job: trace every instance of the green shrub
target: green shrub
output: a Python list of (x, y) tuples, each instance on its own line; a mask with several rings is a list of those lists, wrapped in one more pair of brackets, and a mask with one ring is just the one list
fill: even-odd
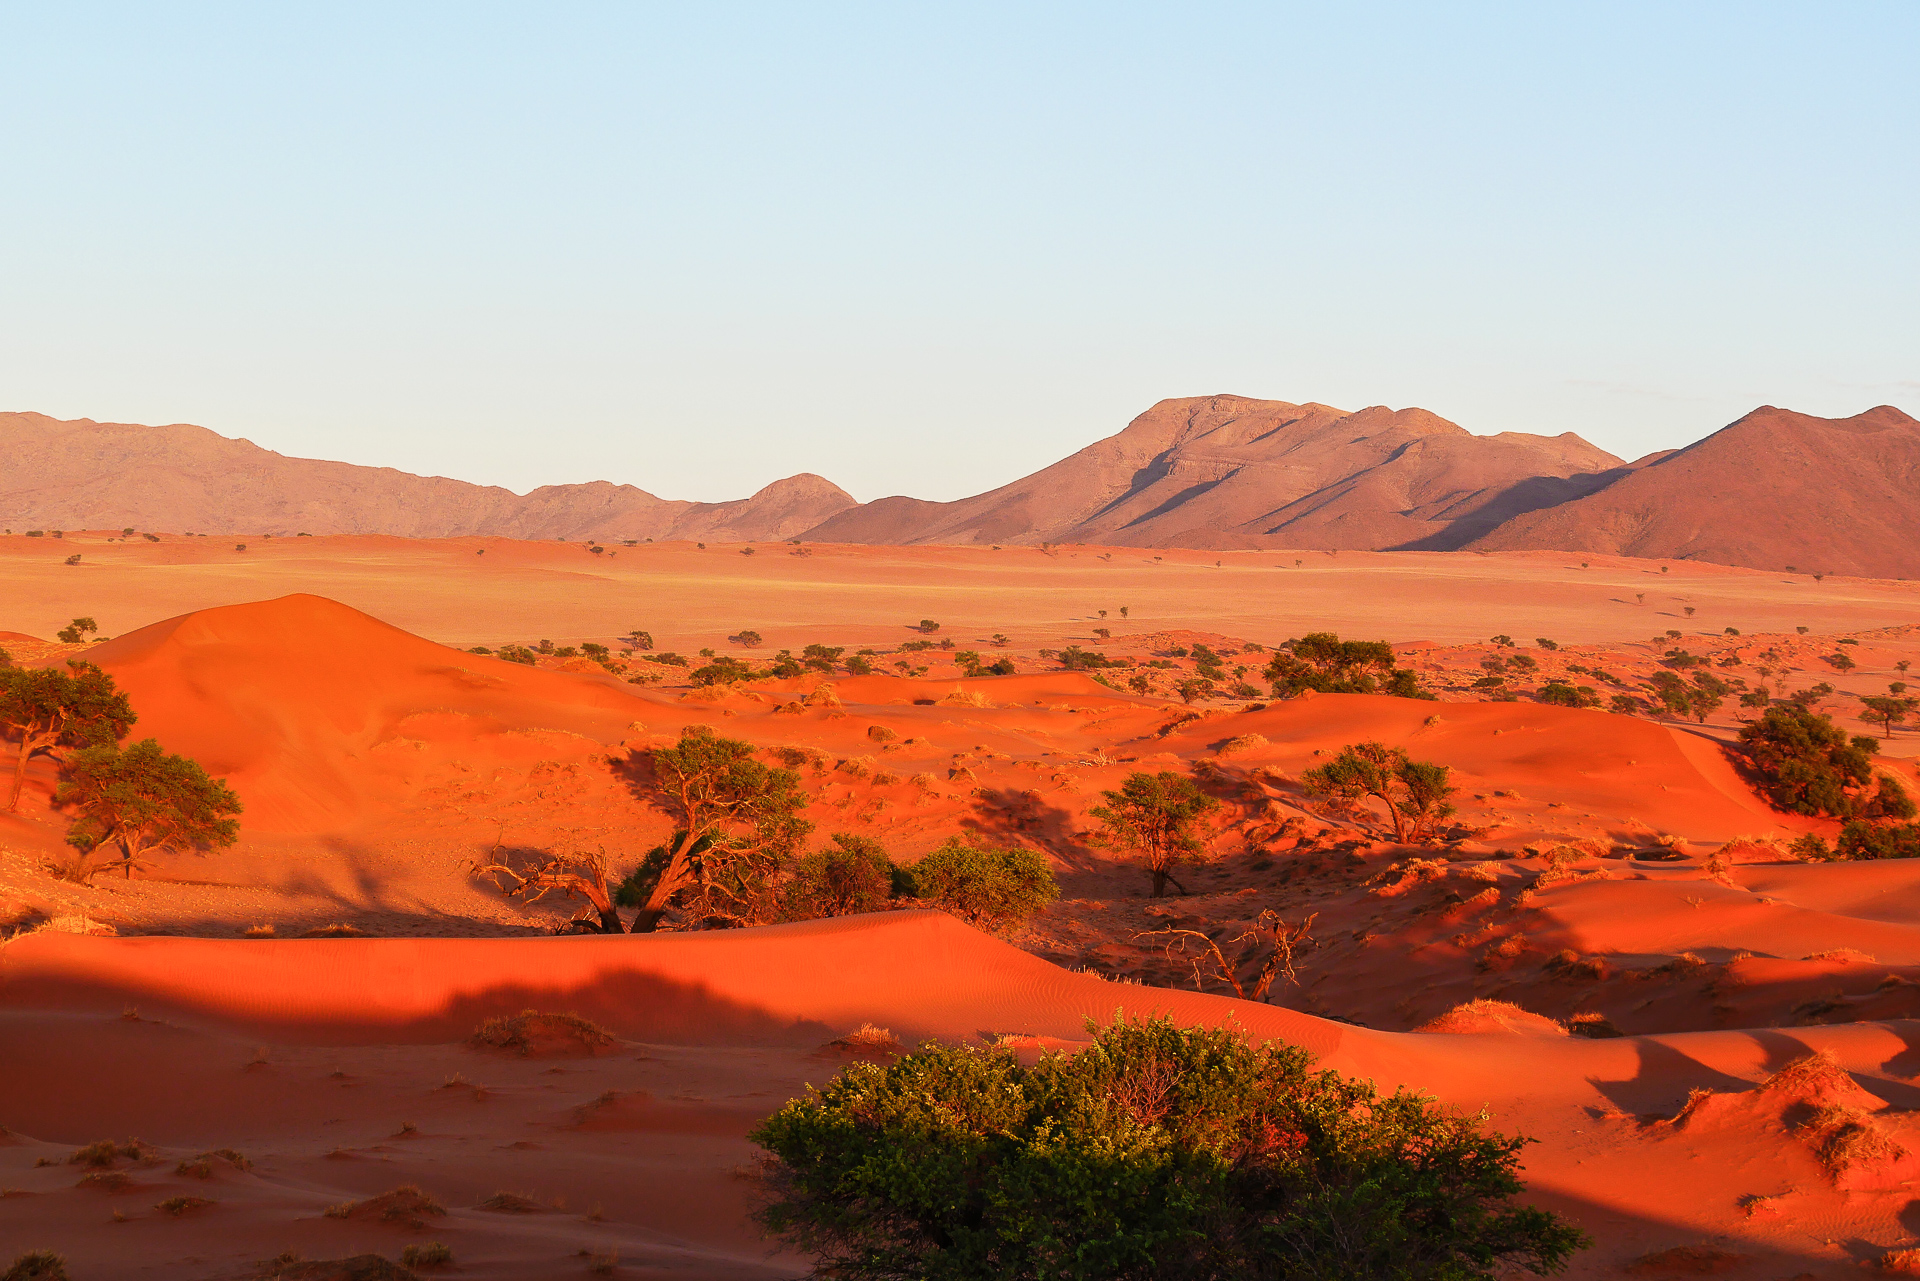
[(910, 889), (911, 879), (889, 859), (878, 841), (854, 834), (835, 833), (829, 847), (809, 853), (797, 861), (781, 896), (788, 919), (804, 920), (886, 910), (898, 887)]
[(1395, 669), (1391, 645), (1383, 641), (1342, 641), (1335, 633), (1311, 633), (1278, 646), (1264, 673), (1276, 698), (1292, 698), (1303, 692), (1380, 693), (1406, 698), (1431, 699), (1437, 697), (1421, 688), (1411, 669)]
[(1744, 727), (1738, 735), (1771, 800), (1783, 809), (1810, 816), (1852, 817), (1856, 802), (1849, 789), (1866, 786), (1872, 775), (1870, 756), (1878, 749), (1878, 741), (1868, 736), (1850, 737), (1827, 717), (1795, 704), (1767, 708), (1760, 719)]
[(980, 927), (989, 929), (1026, 919), (1058, 897), (1058, 885), (1043, 856), (1024, 848), (997, 849), (972, 843), (964, 837), (952, 837), (909, 868), (913, 895)]
[(710, 663), (692, 671), (691, 680), (695, 686), (706, 686), (718, 684), (730, 684), (754, 678), (758, 673), (748, 664), (730, 655), (716, 655)]
[(816, 1259), (820, 1275), (854, 1278), (993, 1278), (1065, 1281), (1179, 1278), (1347, 1281), (1352, 1278), (1479, 1280), (1514, 1265), (1552, 1273), (1588, 1241), (1583, 1234), (1544, 1210), (1514, 1204), (1523, 1139), (1486, 1131), (1483, 1116), (1460, 1116), (1415, 1093), (1380, 1097), (1371, 1083), (1309, 1070), (1310, 1055), (1285, 1044), (1250, 1046), (1229, 1030), (1180, 1028), (1164, 1020), (1115, 1023), (1074, 1056), (1049, 1055), (1027, 1068), (1008, 1050), (929, 1046), (885, 1066), (861, 1062), (773, 1115), (749, 1136), (773, 1155), (761, 1225)]

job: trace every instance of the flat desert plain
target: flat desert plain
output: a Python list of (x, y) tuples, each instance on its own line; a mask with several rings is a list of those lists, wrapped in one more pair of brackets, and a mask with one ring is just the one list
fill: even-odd
[[(1304, 1045), (1326, 1066), (1423, 1091), (1537, 1141), (1525, 1152), (1527, 1195), (1593, 1235), (1571, 1276), (1857, 1277), (1920, 1234), (1920, 865), (1802, 863), (1784, 842), (1838, 825), (1773, 809), (1729, 751), (1737, 704), (1687, 722), (1489, 697), (1490, 658), (1527, 690), (1551, 678), (1633, 691), (1677, 648), (1780, 698), (1800, 690), (1858, 734), (1860, 704), (1920, 659), (1920, 599), (1913, 584), (1549, 554), (1209, 553), (1090, 547), (603, 546), (485, 540), (68, 535), (0, 538), (0, 646), (31, 667), (85, 656), (129, 693), (144, 736), (224, 777), (246, 805), (239, 844), (80, 885), (48, 873), (65, 855), (53, 762), (35, 758), (20, 808), (0, 824), (0, 1254), (57, 1249), (78, 1277), (249, 1278), (286, 1253), (327, 1261), (444, 1242), (458, 1277), (797, 1277), (808, 1265), (755, 1232), (752, 1125), (862, 1050), (847, 1034), (870, 1023), (900, 1039), (999, 1042), (1026, 1056), (1085, 1044), (1089, 1022), (1155, 1013)], [(996, 936), (935, 911), (903, 910), (755, 928), (613, 936), (559, 934), (579, 903), (520, 904), (473, 872), (487, 858), (601, 849), (622, 874), (671, 830), (645, 784), (645, 754), (704, 724), (799, 770), (817, 832), (869, 835), (907, 863), (959, 832), (1042, 851), (1062, 885), (1059, 902)], [(1451, 768), (1460, 814), (1444, 843), (1398, 847), (1366, 818), (1326, 812), (1296, 781), (1344, 745), (1375, 739)], [(1153, 900), (1144, 871), (1095, 839), (1100, 793), (1140, 769), (1192, 774), (1219, 800), (1185, 895)], [(1390, 641), (1439, 702), (1333, 693), (1269, 702), (1259, 675), (1274, 644), (1317, 630)], [(1306, 927), (1290, 976), (1256, 1002), (1195, 971), (1170, 930), (1235, 940), (1267, 909)], [(697, 689), (659, 655), (712, 649), (754, 662), (816, 644), (873, 652), (874, 675), (818, 672)], [(612, 1033), (612, 1044), (474, 1045), (478, 1024), (525, 1010), (578, 1013)], [(1199, 645), (1257, 691), (1184, 701)], [(1913, 786), (1913, 731), (1895, 729), (1881, 763)], [(562, 652), (528, 665), (468, 651), (543, 642)], [(1056, 655), (1074, 646), (1132, 665), (1069, 672)], [(53, 632), (83, 615), (111, 640), (62, 645)], [(966, 651), (1011, 660), (1012, 675), (965, 676)], [(101, 1139), (131, 1151), (92, 1167), (74, 1155)]]

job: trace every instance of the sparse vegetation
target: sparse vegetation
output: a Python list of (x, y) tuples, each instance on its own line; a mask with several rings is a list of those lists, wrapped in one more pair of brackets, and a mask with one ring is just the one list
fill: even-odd
[(1204, 857), (1205, 847), (1195, 831), (1204, 818), (1218, 808), (1219, 802), (1201, 791), (1191, 779), (1170, 771), (1156, 773), (1134, 772), (1117, 789), (1103, 792), (1104, 803), (1091, 808), (1088, 813), (1103, 825), (1105, 842), (1138, 856), (1149, 875), (1154, 899), (1164, 897), (1168, 883), (1184, 895), (1189, 892), (1172, 873), (1179, 863)]
[(469, 1044), (479, 1048), (507, 1050), (525, 1056), (558, 1050), (593, 1053), (610, 1048), (616, 1044), (615, 1038), (598, 1024), (573, 1013), (545, 1013), (532, 1009), (526, 1009), (515, 1015), (494, 1016), (484, 1021), (469, 1038)]
[[(82, 643), (90, 633), (98, 633), (98, 625), (92, 617), (83, 616), (76, 618), (66, 627), (57, 632), (57, 639), (67, 644)], [(79, 557), (70, 558), (69, 563), (76, 563)]]
[(402, 1249), (400, 1260), (402, 1265), (409, 1268), (428, 1268), (450, 1266), (453, 1261), (453, 1252), (442, 1242), (410, 1243)]
[(0, 1281), (70, 1281), (64, 1257), (50, 1250), (35, 1250), (17, 1256), (0, 1277)]
[(749, 1136), (771, 1154), (762, 1226), (814, 1259), (821, 1275), (909, 1278), (1205, 1277), (1323, 1279), (1364, 1277), (1480, 1281), (1512, 1265), (1555, 1272), (1588, 1240), (1546, 1210), (1514, 1204), (1524, 1140), (1488, 1132), (1481, 1116), (1460, 1116), (1415, 1093), (1380, 1096), (1370, 1082), (1312, 1070), (1306, 1051), (1276, 1043), (1251, 1046), (1232, 1030), (1182, 1028), (1158, 1018), (1097, 1029), (1091, 1047), (1024, 1067), (1010, 1050), (929, 1045), (888, 1065), (851, 1064), (828, 1084), (783, 1107)]
[(192, 1211), (216, 1204), (211, 1199), (190, 1195), (180, 1195), (162, 1201), (156, 1204), (155, 1208), (170, 1217), (179, 1218)]

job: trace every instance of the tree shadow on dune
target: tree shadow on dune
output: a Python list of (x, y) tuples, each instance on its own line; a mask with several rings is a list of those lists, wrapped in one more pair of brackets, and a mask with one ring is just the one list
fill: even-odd
[[(311, 992), (235, 1001), (233, 986), (224, 980), (189, 989), (157, 972), (151, 983), (40, 969), (11, 979), (6, 995), (9, 1007), (116, 1012), (136, 1003), (143, 1016), (236, 1029), (287, 1044), (424, 1044), (466, 1040), (485, 1019), (529, 1010), (575, 1014), (594, 1021), (623, 1039), (665, 1044), (818, 1046), (845, 1031), (809, 1018), (786, 1015), (720, 994), (706, 984), (643, 969), (646, 943), (627, 937), (512, 941), (523, 969), (538, 971), (543, 947), (605, 949), (603, 961), (581, 980), (543, 982), (536, 977), (484, 984), (463, 992), (452, 974), (393, 975), (405, 985), (445, 981), (450, 992), (438, 1007), (382, 1016), (378, 949), (392, 948), (394, 940), (329, 939), (281, 941), (250, 945), (278, 950), (278, 957), (256, 953), (237, 969), (243, 973), (280, 961), (312, 971)], [(361, 1001), (344, 989), (355, 983), (367, 985)], [(435, 948), (460, 948), (463, 941), (435, 940)], [(478, 970), (485, 953), (468, 952)], [(483, 948), (498, 941), (475, 941), (465, 946)]]
[(985, 787), (977, 790), (973, 798), (973, 814), (960, 820), (961, 826), (994, 844), (1021, 844), (1041, 847), (1063, 862), (1074, 873), (1089, 874), (1110, 871), (1109, 865), (1075, 837), (1072, 814), (1064, 808), (1047, 802), (1037, 790), (1011, 787)]
[(1589, 1084), (1621, 1111), (1640, 1115), (1677, 1112), (1693, 1089), (1702, 1088), (1725, 1093), (1753, 1090), (1756, 1082), (1718, 1070), (1661, 1039), (1640, 1036), (1633, 1041), (1638, 1060), (1635, 1072), (1627, 1078), (1609, 1081), (1589, 1076)]

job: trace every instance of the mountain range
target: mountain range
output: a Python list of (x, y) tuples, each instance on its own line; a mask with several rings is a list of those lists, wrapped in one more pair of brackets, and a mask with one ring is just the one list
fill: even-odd
[(1421, 408), (1360, 410), (1221, 395), (1160, 401), (1119, 432), (1027, 477), (977, 496), (945, 503), (893, 496), (862, 504), (822, 477), (802, 472), (731, 503), (688, 503), (605, 481), (537, 488), (527, 494), (383, 468), (292, 458), (191, 425), (143, 426), (0, 413), (0, 448), (9, 463), (0, 483), (0, 525), (12, 528), (134, 528), (165, 531), (741, 541), (780, 539), (875, 544), (1097, 544), (1218, 549), (1559, 550), (1882, 577), (1920, 576), (1920, 423), (1891, 405), (1835, 420), (1764, 406), (1692, 445), (1625, 462), (1571, 433), (1478, 435)]

